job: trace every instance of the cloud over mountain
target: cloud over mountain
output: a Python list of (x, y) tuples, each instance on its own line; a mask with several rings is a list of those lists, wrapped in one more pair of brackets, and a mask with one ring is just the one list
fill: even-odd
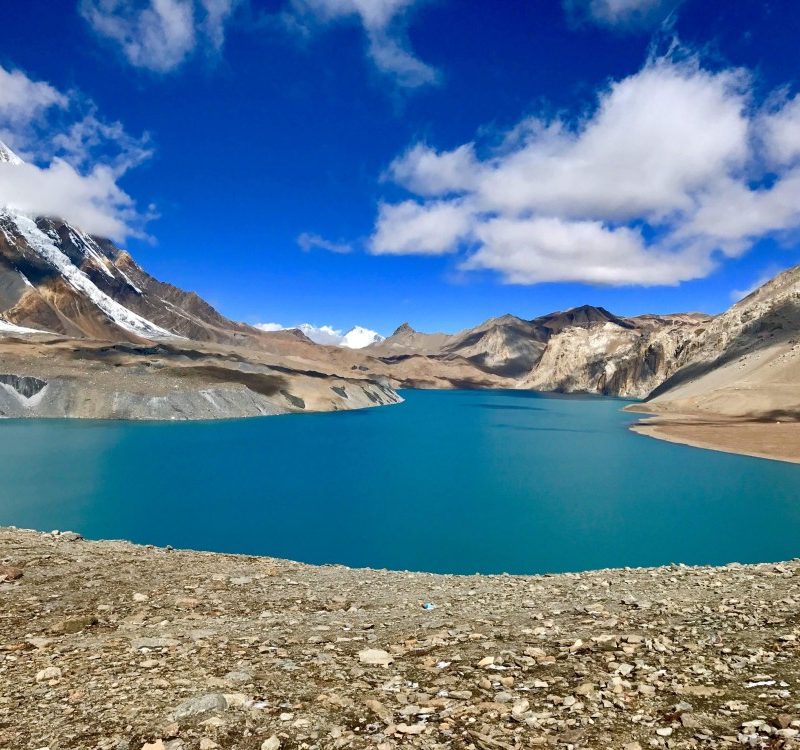
[(96, 106), (76, 91), (62, 92), (45, 82), (32, 79), (20, 70), (8, 70), (0, 66), (0, 139), (23, 157), (24, 163), (0, 162), (0, 206), (8, 206), (32, 215), (59, 216), (72, 222), (89, 232), (120, 239), (139, 231), (146, 217), (137, 208), (135, 202), (118, 184), (119, 179), (130, 169), (148, 158), (152, 154), (147, 135), (137, 138), (127, 133), (121, 123), (104, 121), (99, 115)]

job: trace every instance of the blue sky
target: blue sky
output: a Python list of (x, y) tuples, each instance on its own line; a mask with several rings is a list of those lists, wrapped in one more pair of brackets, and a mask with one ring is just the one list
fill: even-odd
[(346, 329), (357, 323), (387, 334), (404, 320), (421, 330), (456, 330), (507, 312), (526, 318), (584, 303), (602, 305), (619, 314), (697, 310), (717, 312), (761, 279), (798, 262), (800, 211), (800, 100), (795, 100), (800, 54), (796, 39), (800, 11), (792, 1), (743, 0), (726, 6), (699, 0), (274, 0), (28, 0), (5, 8), (7, 33), (0, 62), (0, 135), (38, 169), (29, 197), (15, 195), (20, 186), (0, 186), (0, 200), (63, 213), (92, 231), (115, 235), (155, 276), (200, 293), (227, 315), (248, 322), (312, 323)]

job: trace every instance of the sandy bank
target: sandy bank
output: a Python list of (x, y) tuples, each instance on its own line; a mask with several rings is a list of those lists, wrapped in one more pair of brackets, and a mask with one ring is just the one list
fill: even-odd
[[(636, 433), (654, 438), (695, 447), (794, 463), (800, 463), (800, 422), (741, 418), (711, 414), (688, 414), (656, 413), (650, 417), (634, 424), (630, 427)], [(647, 404), (633, 404), (624, 410), (652, 414)]]

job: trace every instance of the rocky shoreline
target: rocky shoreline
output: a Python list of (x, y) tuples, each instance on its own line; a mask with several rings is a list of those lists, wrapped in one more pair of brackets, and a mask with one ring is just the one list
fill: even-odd
[(89, 543), (75, 535), (7, 529), (0, 529), (0, 748), (67, 750), (268, 750), (310, 748), (436, 748), (502, 750), (538, 747), (635, 750), (639, 748), (800, 747), (800, 563), (608, 570), (548, 576), (452, 576), (307, 565), (275, 559), (165, 549), (114, 541)]

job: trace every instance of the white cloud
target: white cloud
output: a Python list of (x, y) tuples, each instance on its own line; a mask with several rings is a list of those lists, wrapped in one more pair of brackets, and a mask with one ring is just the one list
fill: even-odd
[(391, 76), (402, 86), (412, 88), (435, 83), (439, 80), (438, 71), (417, 58), (410, 50), (407, 38), (407, 16), (412, 7), (419, 4), (419, 0), (290, 0), (289, 7), (286, 17), (290, 25), (307, 33), (316, 26), (354, 19), (360, 23), (366, 36), (368, 55), (379, 71)]
[(20, 70), (14, 70), (10, 71), (0, 66), (0, 112), (2, 116), (3, 127), (7, 128), (11, 127), (15, 128), (26, 127), (39, 118), (49, 109), (53, 107), (64, 108), (69, 104), (66, 96), (47, 83), (32, 80)]
[(311, 233), (301, 233), (297, 239), (297, 243), (303, 252), (309, 252), (313, 249), (320, 249), (339, 254), (346, 254), (352, 252), (352, 246), (348, 243), (330, 241), (317, 234)]
[(116, 184), (117, 174), (109, 167), (98, 165), (87, 173), (79, 173), (65, 161), (56, 158), (49, 166), (42, 168), (32, 164), (12, 165), (0, 164), (0, 204), (33, 216), (45, 215), (65, 219), (90, 233), (122, 240), (129, 234), (140, 219), (133, 200)]
[[(80, 12), (95, 33), (118, 48), (131, 65), (158, 73), (167, 73), (179, 69), (198, 49), (218, 53), (223, 48), (227, 29), (238, 7), (249, 7), (249, 0), (80, 0)], [(438, 82), (439, 72), (416, 57), (410, 49), (407, 27), (409, 12), (423, 0), (285, 0), (277, 11), (263, 14), (261, 19), (282, 19), (286, 27), (306, 35), (321, 27), (336, 23), (354, 21), (364, 29), (367, 55), (379, 71), (392, 77), (402, 86), (413, 88)]]
[(308, 323), (303, 323), (296, 326), (286, 326), (276, 323), (257, 323), (254, 327), (264, 331), (271, 332), (296, 329), (301, 331), (310, 339), (316, 343), (325, 345), (338, 346), (346, 348), (359, 349), (383, 340), (383, 337), (376, 332), (361, 326), (355, 326), (346, 332), (328, 325), (318, 326)]
[(710, 70), (685, 56), (651, 59), (638, 73), (613, 83), (599, 93), (595, 108), (581, 118), (527, 118), (509, 131), (497, 147), (471, 143), (443, 152), (418, 143), (391, 164), (388, 176), (417, 197), (393, 204), (381, 203), (370, 248), (374, 254), (428, 254), (459, 253), (459, 268), (494, 270), (511, 284), (569, 280), (603, 284), (673, 284), (709, 274), (722, 254), (739, 255), (761, 236), (800, 228), (800, 105), (793, 99), (767, 111), (755, 105), (751, 75), (742, 69)]
[(241, 0), (80, 0), (80, 12), (96, 34), (116, 45), (131, 65), (160, 73), (167, 73), (178, 68), (200, 47), (218, 52), (224, 44), (226, 25)]
[(606, 285), (642, 284), (670, 284), (703, 275), (711, 269), (707, 255), (696, 256), (694, 252), (671, 253), (663, 250), (648, 250), (640, 232), (626, 227), (609, 228), (598, 221), (568, 221), (555, 217), (527, 219), (494, 218), (480, 225), (476, 233), (482, 247), (462, 264), (463, 269), (489, 269), (500, 271), (510, 283), (529, 284), (548, 281), (577, 281)]
[(736, 70), (713, 74), (689, 65), (677, 65), (661, 61), (646, 66), (641, 72), (615, 83), (601, 94), (597, 108), (591, 117), (571, 127), (569, 121), (528, 119), (515, 128), (510, 148), (479, 162), (474, 156), (475, 144), (468, 144), (450, 152), (438, 153), (417, 145), (391, 167), (396, 181), (426, 197), (455, 191), (474, 194), (482, 209), (509, 212), (535, 210), (560, 215), (625, 220), (645, 213), (659, 215), (689, 206), (691, 191), (706, 184), (729, 165), (740, 164), (746, 155), (748, 122), (744, 112), (747, 105), (742, 74)]
[(137, 138), (127, 133), (120, 122), (108, 123), (98, 118), (96, 109), (92, 106), (89, 112), (66, 127), (64, 131), (53, 135), (52, 144), (57, 154), (77, 168), (89, 167), (98, 157), (98, 152), (102, 151), (113, 171), (120, 175), (150, 158), (153, 153), (148, 135)]
[(564, 8), (569, 18), (575, 22), (588, 21), (602, 26), (622, 28), (647, 28), (662, 22), (683, 0), (564, 0)]
[(33, 215), (55, 216), (68, 220), (88, 232), (120, 240), (140, 230), (145, 218), (138, 211), (132, 198), (116, 182), (129, 169), (149, 157), (151, 153), (146, 136), (138, 139), (127, 134), (120, 123), (107, 123), (99, 118), (95, 107), (75, 92), (64, 94), (46, 83), (32, 80), (20, 70), (10, 71), (0, 67), (0, 138), (29, 161), (23, 164), (0, 163), (0, 204)]
[(456, 201), (444, 201), (421, 204), (414, 201), (407, 201), (397, 204), (381, 204), (375, 232), (371, 240), (370, 249), (373, 254), (389, 255), (396, 254), (439, 255), (453, 252), (458, 248), (458, 243), (470, 233), (473, 221), (468, 207)]
[(765, 114), (760, 121), (760, 128), (768, 157), (775, 166), (784, 166), (797, 161), (800, 156), (800, 95), (796, 95), (792, 100), (785, 102), (778, 108)]

